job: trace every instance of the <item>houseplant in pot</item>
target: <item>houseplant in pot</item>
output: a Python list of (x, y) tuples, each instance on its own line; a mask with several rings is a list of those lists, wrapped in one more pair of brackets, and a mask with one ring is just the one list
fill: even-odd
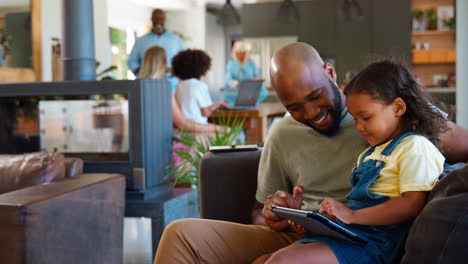
[(173, 138), (174, 141), (181, 143), (187, 147), (175, 150), (177, 155), (183, 160), (171, 170), (170, 175), (174, 180), (174, 185), (179, 186), (189, 186), (197, 188), (199, 183), (198, 175), (200, 164), (204, 154), (208, 151), (210, 146), (226, 146), (230, 145), (243, 144), (243, 140), (239, 136), (243, 130), (243, 125), (246, 118), (241, 118), (223, 115), (222, 115), (219, 121), (222, 128), (215, 131), (214, 135), (199, 135), (183, 130), (178, 130), (178, 135)]

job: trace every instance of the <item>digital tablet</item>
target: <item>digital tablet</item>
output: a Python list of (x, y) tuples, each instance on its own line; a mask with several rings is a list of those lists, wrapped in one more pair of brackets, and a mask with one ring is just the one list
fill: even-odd
[(348, 241), (356, 243), (360, 245), (367, 245), (367, 240), (363, 238), (349, 230), (339, 225), (320, 214), (315, 212), (309, 211), (300, 210), (288, 208), (272, 205), (270, 210), (279, 216), (286, 218), (294, 222), (303, 226), (311, 235), (331, 237)]
[(209, 147), (209, 151), (216, 153), (219, 152), (223, 152), (242, 151), (254, 151), (259, 150), (259, 147), (257, 145), (253, 144), (251, 145), (241, 145), (223, 146), (211, 146)]

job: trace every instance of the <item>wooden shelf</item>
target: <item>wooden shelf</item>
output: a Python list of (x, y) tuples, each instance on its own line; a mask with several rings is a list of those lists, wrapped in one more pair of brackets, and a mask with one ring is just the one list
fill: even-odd
[(433, 49), (431, 50), (413, 50), (412, 53), (412, 58), (413, 64), (451, 64), (456, 62), (456, 50), (454, 49)]
[(429, 36), (446, 35), (452, 35), (456, 32), (453, 30), (446, 31), (434, 30), (428, 30), (426, 31), (413, 31), (412, 34), (414, 36)]
[(427, 92), (434, 93), (456, 93), (456, 87), (428, 87), (430, 88), (425, 88)]

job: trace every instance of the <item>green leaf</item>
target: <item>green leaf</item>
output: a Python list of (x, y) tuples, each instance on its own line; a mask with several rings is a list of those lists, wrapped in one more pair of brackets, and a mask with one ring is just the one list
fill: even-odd
[[(182, 159), (182, 163), (169, 172), (174, 179), (174, 184), (187, 183), (198, 187), (199, 179), (198, 177), (201, 161), (205, 153), (207, 153), (210, 146), (215, 146), (232, 145), (237, 143), (236, 141), (239, 134), (243, 129), (245, 117), (240, 118), (231, 114), (227, 115), (221, 111), (221, 116), (219, 119), (219, 124), (223, 127), (215, 131), (214, 136), (196, 137), (193, 134), (186, 130), (179, 129), (176, 136), (172, 139), (176, 142), (182, 143), (187, 146), (189, 150), (177, 150), (176, 153)], [(241, 144), (244, 142), (238, 142)]]

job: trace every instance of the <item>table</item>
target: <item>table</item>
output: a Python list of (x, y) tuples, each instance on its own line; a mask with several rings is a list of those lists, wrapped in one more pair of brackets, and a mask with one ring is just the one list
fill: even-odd
[(151, 219), (152, 255), (154, 257), (163, 232), (166, 226), (174, 220), (185, 218), (199, 218), (199, 205), (198, 190), (190, 188), (174, 188), (171, 193), (153, 198), (148, 200), (138, 200), (126, 199), (125, 204), (125, 217), (146, 217)]
[(215, 123), (219, 123), (219, 118), (229, 116), (241, 118), (245, 118), (244, 127), (246, 131), (246, 144), (253, 144), (262, 143), (265, 141), (268, 125), (268, 118), (281, 117), (286, 113), (286, 109), (284, 107), (281, 103), (260, 103), (256, 108), (250, 109), (220, 109), (213, 111), (210, 117), (210, 121)]

